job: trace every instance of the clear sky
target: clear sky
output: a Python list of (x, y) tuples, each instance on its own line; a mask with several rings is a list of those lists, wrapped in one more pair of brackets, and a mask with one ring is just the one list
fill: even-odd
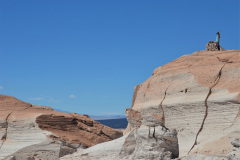
[(63, 110), (83, 114), (99, 115), (112, 114), (124, 114), (125, 108), (131, 107), (132, 96), (135, 86), (145, 81), (152, 73), (155, 68), (171, 61), (185, 54), (190, 54), (198, 50), (204, 50), (208, 40), (215, 40), (217, 31), (221, 30), (221, 44), (224, 49), (240, 49), (240, 0), (203, 0), (199, 1), (189, 0), (80, 0), (0, 0), (0, 94), (10, 95), (33, 104), (44, 105)]

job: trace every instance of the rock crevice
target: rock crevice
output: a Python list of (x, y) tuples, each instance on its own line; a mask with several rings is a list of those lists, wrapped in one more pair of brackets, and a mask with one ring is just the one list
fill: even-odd
[(5, 121), (6, 123), (5, 122), (6, 126), (5, 124), (6, 129), (5, 127), (5, 132), (1, 139), (2, 143), (0, 146), (0, 151), (1, 149), (4, 144), (4, 143), (7, 139), (8, 129), (8, 124), (9, 126), (8, 121), (8, 120), (10, 116), (12, 113), (11, 111), (7, 116)]
[[(157, 68), (149, 79), (142, 83), (138, 89), (134, 94), (134, 104), (131, 109), (140, 112), (142, 118), (140, 127), (145, 126), (151, 129), (146, 131), (148, 136), (153, 137), (154, 128), (160, 125), (165, 126), (171, 130), (176, 128), (178, 132), (180, 156), (184, 156), (188, 154), (203, 153), (223, 154), (230, 152), (229, 147), (229, 141), (226, 137), (231, 137), (240, 131), (237, 127), (239, 123), (238, 112), (239, 108), (240, 70), (239, 62), (240, 56), (240, 50), (230, 50), (226, 51), (200, 51), (196, 52), (191, 55), (185, 55), (163, 66)], [(222, 137), (227, 145), (216, 145), (215, 141), (219, 142)], [(173, 77), (175, 80), (168, 86)], [(129, 123), (133, 127), (136, 123)], [(131, 122), (135, 122), (134, 116)], [(163, 124), (158, 122), (163, 120)], [(228, 126), (232, 127), (224, 130)]]
[(219, 71), (215, 80), (214, 79), (214, 83), (209, 89), (209, 91), (206, 98), (205, 99), (204, 103), (206, 108), (205, 107), (205, 112), (203, 120), (200, 128), (196, 135), (196, 137), (193, 145), (189, 151), (188, 154), (192, 151), (195, 145), (197, 145), (197, 141), (198, 137), (202, 130), (206, 119), (207, 119), (208, 113), (208, 107), (209, 109), (208, 103), (208, 99), (212, 93), (212, 89), (217, 85), (220, 79), (222, 74), (222, 70), (226, 64), (225, 62), (224, 64)]
[(172, 82), (167, 86), (167, 87), (164, 93), (164, 96), (158, 107), (160, 110), (161, 108), (162, 114), (162, 126), (166, 127), (165, 126), (165, 117), (164, 110), (162, 105), (166, 97), (167, 93), (167, 91), (169, 87)]

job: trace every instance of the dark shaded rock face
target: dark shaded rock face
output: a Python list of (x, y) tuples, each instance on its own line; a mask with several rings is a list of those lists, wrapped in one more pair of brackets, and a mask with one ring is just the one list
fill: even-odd
[(62, 116), (56, 115), (42, 115), (38, 117), (37, 117), (36, 121), (38, 125), (41, 129), (49, 131), (59, 136), (56, 137), (52, 136), (51, 138), (55, 140), (59, 140), (64, 141), (69, 143), (80, 144), (86, 148), (103, 142), (112, 140), (118, 138), (122, 136), (122, 132), (108, 127), (101, 124), (100, 123), (93, 120), (87, 116), (85, 115), (80, 115), (72, 113), (70, 113), (71, 117)]

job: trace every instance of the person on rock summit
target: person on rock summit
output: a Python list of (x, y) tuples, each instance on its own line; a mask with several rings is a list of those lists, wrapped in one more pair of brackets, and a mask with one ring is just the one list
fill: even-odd
[(220, 49), (220, 44), (219, 46), (220, 40), (220, 32), (215, 33), (217, 34), (216, 41), (216, 46), (219, 51)]

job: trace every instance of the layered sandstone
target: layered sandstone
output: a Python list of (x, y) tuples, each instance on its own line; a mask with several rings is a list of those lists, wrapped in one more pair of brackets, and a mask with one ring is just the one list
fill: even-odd
[[(150, 127), (163, 126), (171, 130), (176, 129), (177, 133), (180, 157), (195, 153), (225, 155), (232, 151), (231, 140), (240, 137), (240, 54), (240, 50), (227, 50), (225, 51), (199, 51), (189, 55), (185, 55), (167, 64), (156, 69), (150, 78), (143, 83), (135, 87), (133, 102), (131, 109), (135, 112), (139, 112), (142, 118), (141, 122), (141, 126), (146, 126)], [(138, 123), (131, 124), (137, 119), (132, 116), (128, 116), (129, 124), (127, 131), (137, 129), (133, 125)]]
[(53, 160), (68, 154), (74, 153), (79, 147), (83, 148), (87, 148), (97, 144), (115, 139), (122, 136), (121, 132), (103, 125), (98, 122), (94, 121), (86, 115), (81, 115), (73, 113), (69, 114), (58, 112), (49, 107), (32, 105), (21, 101), (13, 97), (4, 95), (0, 95), (0, 159), (6, 159), (12, 157), (16, 160), (31, 159), (46, 159)]
[[(240, 135), (240, 50), (226, 50), (224, 51), (199, 51), (189, 55), (185, 55), (167, 64), (155, 69), (151, 77), (141, 84), (135, 87), (132, 104), (131, 108), (126, 109), (126, 115), (129, 123), (127, 128), (124, 132), (125, 136), (119, 139), (113, 141), (100, 144), (85, 150), (80, 149), (72, 155), (64, 156), (63, 160), (71, 159), (96, 160), (126, 159), (127, 160), (168, 160), (172, 159), (183, 160), (198, 160), (221, 159), (236, 160), (240, 159), (239, 141)], [(106, 152), (102, 147), (110, 146), (110, 152)]]
[[(199, 51), (189, 55), (185, 55), (163, 66), (156, 68), (151, 77), (141, 84), (135, 87), (132, 104), (131, 108), (126, 109), (126, 113), (129, 123), (124, 136), (114, 140), (96, 145), (100, 141), (102, 137), (112, 139), (116, 138), (118, 134), (115, 130), (108, 130), (104, 127), (97, 127), (88, 116), (72, 114), (61, 114), (48, 108), (32, 106), (30, 104), (22, 102), (14, 102), (15, 109), (12, 111), (9, 98), (0, 103), (7, 107), (0, 107), (1, 126), (0, 136), (2, 137), (0, 152), (2, 157), (10, 148), (14, 156), (20, 159), (24, 156), (27, 157), (34, 151), (35, 160), (41, 155), (45, 158), (39, 151), (45, 147), (48, 152), (48, 157), (55, 159), (57, 154), (63, 160), (75, 160), (79, 159), (88, 160), (160, 160), (168, 160), (172, 159), (181, 160), (207, 160), (212, 159), (225, 160), (236, 160), (240, 159), (240, 59), (240, 50), (226, 50), (224, 51)], [(90, 148), (85, 149), (75, 144), (89, 144)], [(88, 134), (95, 138), (86, 140)], [(76, 132), (77, 130), (85, 131), (84, 134)], [(76, 137), (83, 137), (81, 141)], [(16, 132), (20, 130), (23, 135)], [(34, 138), (33, 133), (37, 133)], [(0, 97), (1, 101), (5, 98)], [(60, 121), (64, 119), (64, 123)], [(26, 135), (31, 138), (26, 138)]]

